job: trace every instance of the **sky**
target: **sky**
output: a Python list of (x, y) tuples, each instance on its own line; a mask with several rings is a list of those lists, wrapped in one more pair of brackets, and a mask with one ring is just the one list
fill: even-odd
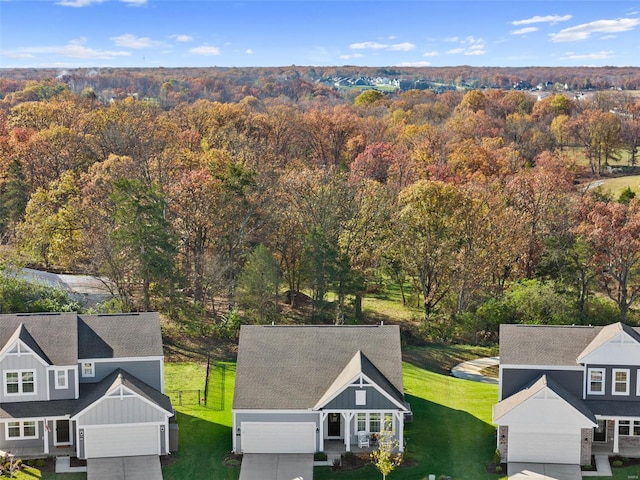
[(640, 1), (608, 0), (373, 0), (242, 0), (0, 0), (0, 68), (181, 67), (233, 66), (237, 67), (300, 66), (457, 66), (461, 65), (505, 67), (544, 66), (640, 66)]

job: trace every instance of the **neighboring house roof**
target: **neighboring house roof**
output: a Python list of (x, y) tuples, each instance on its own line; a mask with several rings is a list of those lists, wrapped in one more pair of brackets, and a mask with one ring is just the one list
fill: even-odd
[(119, 368), (96, 384), (82, 384), (80, 398), (72, 411), (72, 417), (86, 409), (94, 403), (119, 386), (123, 386), (131, 390), (137, 394), (153, 403), (169, 413), (173, 411), (170, 399), (166, 396), (125, 371)]
[(52, 364), (51, 360), (47, 356), (42, 350), (36, 341), (32, 337), (23, 323), (22, 322), (0, 351), (0, 357), (6, 352), (19, 340), (36, 354), (45, 362), (50, 365)]
[(128, 314), (88, 315), (83, 315), (79, 318), (78, 327), (78, 359), (160, 356), (163, 354), (161, 331), (158, 313), (129, 313)]
[(578, 362), (611, 340), (620, 333), (624, 332), (637, 342), (640, 343), (640, 334), (631, 327), (625, 324), (620, 322), (601, 327), (601, 328), (595, 337), (580, 354), (578, 357)]
[(592, 422), (596, 422), (595, 416), (585, 403), (585, 402), (573, 395), (547, 375), (543, 375), (518, 392), (494, 405), (494, 413), (493, 418), (494, 422), (498, 420), (515, 408), (521, 405), (547, 387), (564, 400), (576, 410)]
[[(396, 395), (403, 391), (401, 346), (398, 326), (269, 326), (243, 325), (240, 334), (233, 405), (233, 409), (312, 409), (332, 389), (344, 384), (348, 377), (360, 370), (369, 372), (373, 381), (383, 388), (387, 386), (393, 387)], [(358, 350), (363, 354), (357, 358)]]
[(0, 315), (0, 345), (4, 348), (12, 344), (14, 339), (19, 338), (45, 360), (51, 364), (69, 366), (77, 363), (78, 340), (77, 329), (77, 313), (34, 313), (32, 314), (6, 314)]

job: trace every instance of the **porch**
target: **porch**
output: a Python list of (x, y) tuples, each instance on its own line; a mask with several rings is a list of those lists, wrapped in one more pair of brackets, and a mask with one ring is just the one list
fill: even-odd
[(21, 460), (63, 456), (76, 456), (76, 451), (74, 446), (60, 446), (49, 449), (51, 450), (46, 454), (42, 448), (30, 447), (17, 447), (4, 450), (0, 450), (0, 456), (11, 455)]
[[(324, 440), (324, 453), (331, 454), (341, 454), (347, 452), (346, 446), (343, 440)], [(362, 453), (370, 453), (378, 449), (378, 445), (370, 442), (370, 447), (359, 447), (357, 443), (351, 443), (350, 447), (350, 451), (355, 454)]]
[(616, 418), (602, 419), (598, 419), (598, 426), (594, 430), (593, 442), (591, 446), (591, 451), (593, 455), (602, 454), (610, 456), (618, 456), (632, 458), (640, 458), (640, 421), (632, 419), (624, 419)]

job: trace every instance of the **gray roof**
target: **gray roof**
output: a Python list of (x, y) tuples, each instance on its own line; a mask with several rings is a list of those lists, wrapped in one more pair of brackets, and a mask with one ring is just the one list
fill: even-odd
[(354, 356), (359, 350), (379, 373), (375, 374), (373, 368), (365, 367), (379, 386), (393, 388), (398, 395), (403, 393), (402, 365), (399, 326), (267, 326), (245, 325), (241, 326), (233, 405), (233, 409), (312, 409), (343, 378), (360, 368), (354, 362)]
[(173, 411), (170, 398), (138, 379), (134, 376), (129, 374), (123, 369), (117, 369), (96, 384), (81, 384), (81, 396), (73, 410), (73, 415), (76, 415), (104, 396), (110, 391), (120, 385), (124, 386), (169, 412)]
[(625, 331), (640, 343), (640, 329), (619, 323), (615, 323), (607, 326), (542, 325), (504, 324), (500, 327), (500, 361), (502, 365), (575, 366), (579, 365), (578, 360), (605, 343), (621, 331)]
[[(4, 349), (18, 337), (22, 340), (46, 361), (54, 365), (74, 365), (77, 361), (78, 342), (77, 327), (77, 313), (34, 313), (32, 314), (6, 314), (0, 315), (0, 346)], [(30, 342), (35, 342), (36, 347)]]
[(11, 403), (0, 403), (0, 419), (13, 418), (30, 418), (59, 417), (68, 415), (74, 410), (77, 400), (72, 399), (66, 400), (38, 401), (17, 402)]
[(584, 402), (596, 415), (609, 416), (640, 417), (640, 402), (634, 401), (597, 400), (587, 400)]
[(163, 356), (160, 322), (158, 313), (150, 312), (148, 313), (110, 314), (100, 315), (83, 315), (79, 318), (78, 327), (78, 359)]
[(527, 387), (494, 405), (494, 422), (502, 417), (507, 413), (525, 402), (543, 389), (547, 387), (563, 399), (581, 414), (596, 424), (595, 417), (591, 410), (584, 402), (573, 395), (547, 375), (543, 375), (527, 386)]

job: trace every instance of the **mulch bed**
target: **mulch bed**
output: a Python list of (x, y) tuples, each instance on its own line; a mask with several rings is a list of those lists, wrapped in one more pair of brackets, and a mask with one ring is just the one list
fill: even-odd
[(500, 463), (501, 470), (499, 471), (496, 469), (497, 465), (495, 464), (488, 464), (485, 469), (487, 473), (498, 474), (506, 474), (507, 470), (507, 465), (506, 463), (502, 463), (501, 465)]
[(241, 465), (242, 459), (242, 454), (229, 454), (225, 456), (223, 460), (223, 464), (227, 467), (238, 467)]
[[(640, 458), (630, 458), (619, 456), (614, 456), (609, 458), (610, 463), (613, 468), (619, 468), (637, 465), (640, 465)], [(623, 465), (615, 465), (613, 464), (620, 461)]]
[(581, 465), (581, 471), (597, 471), (597, 467), (595, 462), (595, 458), (592, 454), (590, 463), (588, 466), (584, 465)]

